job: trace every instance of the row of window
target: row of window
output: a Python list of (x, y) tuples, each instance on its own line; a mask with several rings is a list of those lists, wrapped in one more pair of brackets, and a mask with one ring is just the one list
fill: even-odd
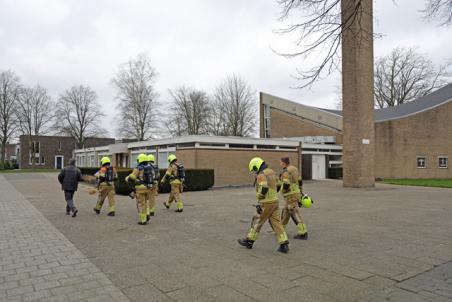
[[(31, 148), (29, 151), (29, 165), (33, 165), (33, 161), (35, 165), (44, 165), (46, 164), (45, 159), (41, 152), (41, 143), (38, 141), (33, 141), (32, 144)], [(58, 151), (61, 151), (62, 147), (62, 145), (61, 141), (58, 141)]]
[[(439, 158), (438, 156), (438, 168), (447, 169), (448, 167), (448, 157), (444, 156), (440, 156)], [(427, 157), (423, 156), (418, 156), (417, 159), (417, 168), (427, 168)]]

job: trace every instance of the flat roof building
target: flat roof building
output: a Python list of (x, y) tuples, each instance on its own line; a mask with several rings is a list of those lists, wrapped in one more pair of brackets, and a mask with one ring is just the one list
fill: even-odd
[[(332, 156), (341, 154), (341, 147), (335, 145), (314, 143), (313, 139), (306, 144), (300, 139), (268, 139), (252, 138), (205, 136), (187, 136), (181, 137), (136, 142), (125, 144), (75, 150), (75, 155), (78, 166), (98, 166), (100, 158), (105, 155), (112, 157), (114, 165), (122, 167), (136, 167), (136, 158), (139, 153), (153, 154), (160, 168), (164, 168), (168, 166), (167, 158), (169, 154), (174, 153), (186, 168), (201, 169), (213, 169), (215, 173), (215, 186), (221, 186), (251, 184), (253, 180), (247, 168), (250, 159), (256, 156), (262, 157), (275, 171), (279, 171), (279, 161), (281, 157), (288, 156), (293, 164), (301, 168), (302, 147), (309, 154), (314, 154), (320, 157)], [(320, 166), (319, 177), (325, 178), (327, 174), (327, 166)], [(122, 163), (119, 158), (123, 159)]]

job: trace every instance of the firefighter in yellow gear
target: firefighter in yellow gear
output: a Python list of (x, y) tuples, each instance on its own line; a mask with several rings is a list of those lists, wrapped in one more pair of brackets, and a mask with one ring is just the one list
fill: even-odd
[(278, 186), (284, 198), (285, 202), (284, 208), (281, 215), (281, 222), (285, 228), (291, 217), (297, 228), (297, 235), (293, 238), (306, 240), (308, 237), (307, 227), (301, 214), (299, 206), (299, 202), (301, 195), (301, 188), (302, 184), (298, 169), (295, 166), (291, 165), (288, 157), (283, 157), (280, 161), (280, 165), (282, 169)]
[(110, 157), (101, 157), (101, 167), (99, 171), (95, 175), (97, 180), (98, 188), (98, 200), (93, 210), (96, 214), (100, 214), (103, 205), (106, 198), (108, 197), (109, 209), (108, 216), (115, 216), (116, 207), (115, 202), (115, 192), (114, 181), (117, 180), (117, 174), (116, 170), (111, 164)]
[(137, 203), (138, 217), (138, 225), (146, 225), (148, 222), (147, 217), (147, 213), (146, 198), (148, 190), (147, 182), (150, 182), (146, 178), (145, 171), (145, 167), (147, 163), (147, 156), (144, 154), (139, 154), (137, 157), (137, 161), (138, 165), (135, 167), (130, 175), (126, 177), (126, 181), (135, 189), (135, 198)]
[(156, 198), (158, 194), (159, 180), (160, 176), (158, 167), (155, 163), (155, 159), (154, 155), (150, 154), (148, 155), (147, 156), (147, 162), (150, 166), (153, 171), (153, 181), (152, 185), (149, 189), (148, 187), (147, 198), (147, 218), (149, 222), (150, 218), (150, 217), (155, 215), (156, 207)]
[(171, 190), (168, 201), (163, 203), (166, 208), (169, 209), (174, 201), (176, 202), (176, 206), (177, 208), (175, 212), (179, 212), (179, 213), (183, 212), (183, 203), (181, 198), (181, 194), (183, 191), (183, 184), (185, 175), (184, 174), (183, 166), (177, 162), (177, 158), (174, 154), (170, 154), (168, 157), (169, 166), (162, 180), (163, 183), (169, 181), (171, 188)]
[(257, 239), (260, 231), (265, 222), (268, 220), (277, 236), (278, 243), (280, 244), (278, 251), (286, 254), (289, 250), (289, 243), (287, 235), (280, 221), (279, 206), (279, 202), (277, 190), (277, 179), (273, 170), (269, 168), (262, 158), (256, 157), (249, 162), (249, 171), (256, 174), (256, 195), (258, 203), (256, 207), (259, 217), (251, 227), (246, 238), (237, 240), (239, 244), (248, 248), (251, 249), (254, 243)]

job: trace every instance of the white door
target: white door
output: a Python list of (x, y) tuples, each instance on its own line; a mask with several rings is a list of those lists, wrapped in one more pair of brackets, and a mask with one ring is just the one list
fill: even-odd
[(64, 167), (64, 156), (55, 156), (55, 169), (63, 169)]
[(325, 179), (326, 177), (326, 159), (325, 155), (312, 155), (312, 179)]

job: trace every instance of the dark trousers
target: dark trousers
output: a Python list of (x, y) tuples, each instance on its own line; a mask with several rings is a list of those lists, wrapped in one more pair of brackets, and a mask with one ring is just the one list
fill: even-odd
[(65, 190), (64, 192), (66, 203), (67, 203), (66, 210), (67, 212), (71, 211), (72, 213), (75, 209), (73, 198), (75, 192), (73, 191), (69, 191)]

